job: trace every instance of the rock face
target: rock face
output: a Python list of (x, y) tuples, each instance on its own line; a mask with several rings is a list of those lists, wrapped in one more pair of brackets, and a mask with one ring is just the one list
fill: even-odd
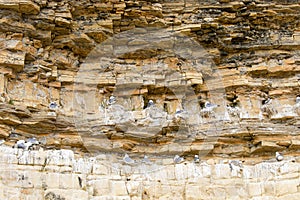
[[(12, 1), (1, 1), (0, 40), (1, 51), (0, 60), (0, 84), (1, 100), (0, 135), (8, 144), (15, 143), (10, 134), (17, 134), (17, 139), (23, 139), (34, 135), (43, 142), (45, 147), (66, 148), (71, 147), (94, 153), (104, 151), (146, 153), (155, 154), (200, 153), (210, 156), (255, 156), (265, 154), (272, 154), (276, 151), (296, 152), (299, 148), (299, 107), (296, 103), (296, 96), (300, 95), (299, 86), (299, 46), (300, 42), (299, 17), (300, 5), (290, 2), (238, 1), (234, 2), (224, 1), (205, 2), (187, 1), (164, 2), (122, 1)], [(215, 109), (205, 108), (206, 102), (220, 105)], [(116, 96), (115, 104), (108, 104), (109, 96)], [(154, 102), (154, 107), (146, 107), (150, 100)], [(176, 110), (182, 110), (185, 116), (176, 114)], [(50, 103), (55, 103), (57, 108), (50, 108)], [(266, 104), (267, 98), (273, 101)]]
[[(35, 137), (40, 141), (43, 148), (56, 149), (72, 148), (78, 152), (87, 152), (97, 155), (104, 152), (117, 153), (134, 153), (138, 155), (173, 156), (177, 154), (192, 157), (199, 154), (200, 158), (239, 157), (256, 158), (272, 156), (278, 151), (288, 155), (297, 155), (300, 149), (300, 102), (295, 100), (300, 94), (299, 86), (300, 76), (300, 34), (299, 17), (300, 5), (295, 1), (277, 1), (257, 0), (229, 1), (225, 0), (205, 1), (181, 0), (167, 1), (75, 0), (54, 1), (50, 0), (0, 0), (0, 140), (4, 139), (5, 145), (12, 146), (18, 140)], [(43, 196), (47, 199), (65, 199), (63, 191), (52, 190)], [(185, 199), (193, 199), (195, 194), (189, 195), (188, 188), (185, 188)], [(120, 189), (113, 189), (122, 196), (125, 190), (121, 182)], [(87, 193), (80, 193), (82, 199), (86, 198)], [(255, 186), (248, 186), (256, 193)], [(221, 195), (224, 190), (214, 191)]]
[(27, 151), (19, 150), (8, 147), (0, 147), (0, 162), (1, 166), (0, 199), (13, 199), (56, 200), (120, 199), (273, 199), (277, 200), (290, 199), (299, 199), (300, 195), (299, 186), (299, 169), (300, 157), (293, 158), (286, 156), (283, 161), (277, 162), (275, 158), (261, 162), (257, 161), (245, 160), (238, 165), (234, 165), (238, 160), (229, 160), (225, 159), (201, 161), (197, 163), (190, 161), (175, 165), (172, 158), (166, 158), (149, 157), (149, 162), (143, 162), (141, 157), (133, 156), (135, 164), (126, 164), (122, 161), (122, 157), (115, 154), (102, 154), (95, 157), (79, 157), (69, 150)]

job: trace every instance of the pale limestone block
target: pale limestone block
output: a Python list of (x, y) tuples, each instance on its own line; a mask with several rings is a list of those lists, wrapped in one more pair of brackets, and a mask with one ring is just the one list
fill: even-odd
[(263, 183), (263, 193), (264, 195), (268, 195), (272, 196), (276, 195), (275, 184), (276, 184), (275, 181), (267, 181)]
[(214, 197), (218, 197), (218, 199), (223, 200), (227, 199), (226, 198), (226, 193), (225, 188), (215, 186), (211, 186), (213, 187), (210, 187), (209, 193), (212, 194), (213, 194)]
[(88, 200), (88, 193), (85, 191), (81, 190), (69, 189), (71, 190), (59, 189), (49, 189), (44, 192), (45, 196), (49, 195), (49, 193), (53, 193), (57, 199), (57, 197), (61, 198), (65, 198), (65, 200)]
[(109, 194), (110, 190), (110, 181), (108, 179), (104, 178), (102, 179), (92, 180), (87, 182), (87, 186), (93, 188), (93, 195), (96, 196), (100, 196)]
[(211, 177), (212, 173), (212, 171), (211, 166), (203, 164), (204, 165), (201, 165), (203, 177)]
[(62, 189), (81, 189), (81, 186), (83, 186), (82, 179), (79, 175), (75, 174), (60, 174), (59, 179), (59, 188)]
[(254, 196), (258, 196), (262, 195), (262, 183), (258, 182), (259, 183), (248, 183), (247, 189), (248, 189), (249, 196), (254, 197)]
[(44, 176), (41, 181), (44, 183), (44, 187), (47, 188), (59, 188), (60, 179), (61, 177), (59, 173), (47, 172), (49, 173), (44, 174)]
[(108, 167), (102, 164), (94, 164), (92, 169), (92, 173), (95, 174), (101, 175), (105, 175), (109, 173)]
[(285, 195), (288, 194), (297, 193), (298, 191), (299, 184), (299, 180), (295, 179), (291, 180), (286, 180), (276, 181), (276, 195), (279, 196)]
[(175, 167), (175, 174), (176, 180), (184, 180), (188, 179), (188, 178), (187, 174), (188, 175), (187, 171), (186, 166), (185, 164), (176, 164)]
[[(59, 172), (60, 171), (60, 167), (55, 165), (51, 165), (45, 164), (47, 165), (43, 166), (43, 170), (47, 172)], [(47, 160), (46, 163), (48, 162)]]
[(126, 186), (129, 194), (132, 196), (139, 196), (141, 192), (142, 182), (138, 181), (128, 181), (127, 183), (126, 181)]
[(120, 196), (124, 195), (124, 196), (128, 194), (127, 191), (126, 185), (125, 181), (112, 181), (114, 180), (110, 181), (111, 194), (115, 196)]
[(277, 200), (299, 200), (300, 198), (300, 192), (295, 192), (297, 193), (289, 194), (282, 196), (278, 197)]
[(228, 164), (215, 164), (214, 167), (214, 177), (217, 179), (223, 179), (228, 178), (232, 175), (231, 174), (230, 168)]

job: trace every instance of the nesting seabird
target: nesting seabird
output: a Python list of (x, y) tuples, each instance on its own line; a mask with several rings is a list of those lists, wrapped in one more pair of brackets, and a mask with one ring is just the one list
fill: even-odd
[(232, 172), (234, 170), (241, 171), (243, 167), (242, 162), (238, 160), (231, 160), (233, 161), (229, 161), (229, 166)]
[(127, 164), (133, 164), (136, 162), (134, 160), (130, 158), (128, 154), (125, 154), (123, 158), (123, 161)]
[(27, 146), (25, 140), (20, 140), (16, 142), (15, 147), (16, 148), (20, 148), (25, 150), (26, 148), (27, 150)]
[(27, 139), (26, 143), (28, 147), (28, 149), (35, 150), (38, 144), (39, 146), (40, 143), (37, 139), (33, 137), (34, 138), (31, 138)]
[(210, 103), (211, 102), (205, 102), (205, 103), (204, 107), (207, 108), (214, 109), (218, 107), (219, 107), (219, 105)]
[(186, 111), (180, 109), (176, 109), (175, 116), (176, 119), (185, 119), (186, 118), (185, 114), (186, 116)]
[(184, 158), (179, 156), (180, 155), (175, 155), (174, 159), (173, 160), (175, 164), (178, 164), (183, 162), (184, 160)]
[(52, 110), (58, 109), (57, 108), (58, 106), (56, 102), (51, 102), (49, 105), (49, 109)]
[(195, 155), (194, 157), (194, 161), (195, 163), (199, 163), (200, 161), (200, 159), (198, 155)]
[(278, 113), (278, 112), (272, 104), (272, 100), (273, 99), (269, 98), (265, 100), (261, 103), (263, 104), (261, 108), (262, 111), (268, 114), (269, 117)]
[(27, 143), (31, 143), (33, 145), (38, 145), (39, 143), (39, 141), (34, 137), (32, 138), (27, 139)]
[(147, 106), (148, 107), (154, 106), (154, 101), (153, 100), (149, 100)]
[(219, 105), (213, 104), (209, 102), (205, 102), (204, 107), (202, 108), (200, 112), (202, 117), (207, 117), (214, 116), (214, 108), (215, 110), (218, 106), (219, 108)]
[(296, 104), (300, 103), (300, 96), (297, 96), (296, 99)]
[(296, 99), (296, 103), (293, 107), (295, 112), (299, 115), (300, 115), (300, 96), (297, 96)]
[(284, 159), (283, 155), (278, 152), (276, 152), (275, 156), (276, 154), (276, 160), (278, 161), (282, 161)]
[(116, 97), (112, 95), (109, 97), (108, 104), (108, 105), (112, 105), (112, 104), (116, 103)]
[(150, 164), (151, 162), (148, 157), (149, 156), (145, 155), (142, 161), (143, 163)]
[(237, 106), (233, 106), (227, 105), (227, 110), (230, 115), (234, 117), (239, 117), (240, 115), (240, 113), (241, 109)]

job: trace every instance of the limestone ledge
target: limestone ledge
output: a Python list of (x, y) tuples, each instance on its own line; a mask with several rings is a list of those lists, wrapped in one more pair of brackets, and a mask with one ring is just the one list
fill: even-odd
[(180, 164), (174, 164), (172, 158), (164, 157), (149, 157), (152, 163), (143, 163), (139, 157), (133, 157), (137, 163), (130, 165), (123, 163), (121, 154), (101, 154), (93, 156), (81, 156), (69, 150), (24, 151), (20, 149), (15, 149), (1, 145), (0, 162), (1, 169), (0, 178), (0, 199), (21, 198), (29, 198), (33, 200), (48, 199), (52, 196), (66, 200), (109, 199), (167, 199), (171, 198), (182, 199), (243, 199), (300, 199), (300, 188), (299, 169), (300, 157), (286, 156), (284, 161), (278, 162), (273, 158), (266, 158), (261, 161), (246, 159), (240, 168), (236, 166), (231, 169), (229, 163), (230, 159), (214, 159), (202, 160), (199, 164), (188, 160)]

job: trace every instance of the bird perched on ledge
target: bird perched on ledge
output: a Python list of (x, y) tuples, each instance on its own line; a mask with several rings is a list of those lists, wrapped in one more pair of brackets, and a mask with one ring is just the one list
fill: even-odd
[(278, 112), (274, 107), (272, 104), (272, 100), (271, 98), (267, 98), (267, 99), (262, 101), (262, 105), (263, 104), (261, 108), (262, 112), (266, 113), (269, 116), (267, 117), (271, 117), (273, 115), (277, 114)]
[(116, 97), (112, 95), (111, 95), (108, 100), (108, 105), (111, 105), (116, 103)]
[(201, 110), (200, 113), (202, 117), (209, 117), (214, 116), (214, 111), (218, 106), (219, 108), (219, 105), (210, 103), (211, 102), (205, 102), (204, 106)]
[(229, 161), (229, 166), (232, 172), (234, 170), (238, 172), (242, 171), (243, 166), (241, 161), (237, 160), (233, 160)]
[(148, 107), (154, 106), (154, 101), (153, 100), (149, 100), (147, 106)]
[(296, 104), (292, 107), (294, 108), (294, 112), (296, 112), (300, 117), (300, 96), (297, 96), (296, 99)]
[(136, 162), (134, 160), (130, 158), (128, 154), (125, 154), (123, 158), (123, 161), (127, 164), (133, 164)]
[(283, 155), (278, 152), (275, 153), (276, 157), (277, 162), (278, 161), (282, 161), (284, 159)]
[(200, 161), (200, 159), (198, 155), (195, 155), (194, 158), (194, 163), (199, 163)]
[(174, 163), (177, 164), (184, 162), (184, 158), (179, 156), (180, 155), (175, 155), (175, 157), (173, 159)]

